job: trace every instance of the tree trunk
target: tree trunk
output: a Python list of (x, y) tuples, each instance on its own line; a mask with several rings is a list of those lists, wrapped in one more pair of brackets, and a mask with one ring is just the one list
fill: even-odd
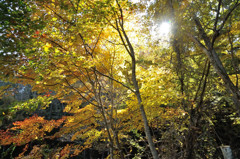
[(125, 33), (124, 24), (123, 11), (120, 4), (119, 4), (118, 0), (116, 0), (116, 2), (119, 8), (120, 16), (121, 14), (121, 19), (116, 19), (116, 26), (114, 27), (117, 31), (122, 42), (126, 50), (131, 58), (132, 62), (132, 69), (131, 67), (132, 74), (132, 80), (135, 90), (134, 92), (137, 98), (139, 107), (144, 125), (144, 129), (147, 139), (151, 152), (152, 155), (154, 159), (159, 159), (158, 154), (155, 147), (150, 131), (147, 118), (142, 102), (141, 95), (139, 90), (139, 86), (136, 77), (136, 67), (135, 52), (133, 47), (128, 37), (126, 31)]
[[(150, 131), (150, 129), (148, 123), (147, 117), (145, 112), (144, 107), (142, 103), (141, 95), (139, 90), (139, 86), (136, 78), (136, 64), (134, 50), (132, 53), (132, 79), (134, 86), (135, 90), (135, 94), (137, 98), (139, 107), (141, 114), (143, 120), (145, 133), (149, 144), (150, 149), (154, 159), (158, 159), (159, 158), (154, 144), (153, 141)], [(129, 49), (132, 50), (134, 49)]]

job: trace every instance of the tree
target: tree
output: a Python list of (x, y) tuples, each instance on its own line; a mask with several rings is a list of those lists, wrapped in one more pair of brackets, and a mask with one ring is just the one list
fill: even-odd
[[(11, 65), (13, 78), (7, 78), (7, 72), (10, 65), (1, 65), (7, 69), (2, 70), (4, 77), (11, 81), (31, 84), (34, 90), (45, 96), (18, 104), (12, 108), (27, 109), (35, 101), (50, 97), (59, 99), (67, 104), (65, 109), (70, 115), (56, 121), (49, 121), (37, 116), (33, 116), (21, 122), (15, 122), (13, 127), (1, 132), (2, 136), (1, 142), (5, 145), (21, 142), (31, 152), (32, 157), (44, 156), (44, 150), (47, 146), (44, 140), (56, 138), (66, 139), (71, 143), (62, 148), (56, 148), (56, 152), (53, 156), (59, 153), (61, 157), (66, 157), (73, 153), (76, 155), (92, 146), (102, 143), (108, 146), (110, 158), (133, 158), (132, 153), (137, 157), (156, 158), (191, 158), (200, 157), (211, 158), (217, 149), (217, 139), (213, 137), (213, 121), (215, 116), (224, 102), (230, 103), (224, 88), (228, 88), (233, 93), (238, 91), (238, 48), (237, 13), (238, 2), (226, 2), (206, 1), (195, 2), (183, 1), (167, 1), (161, 0), (150, 3), (141, 2), (136, 4), (123, 0), (80, 1), (76, 0), (32, 0), (24, 3), (31, 11), (26, 18), (21, 17), (31, 29), (26, 36), (21, 36), (15, 40), (18, 60), (23, 62)], [(173, 27), (171, 37), (167, 44), (152, 38), (151, 31), (152, 24), (163, 21), (166, 17), (171, 18)], [(43, 145), (29, 146), (25, 145), (37, 140)], [(41, 24), (48, 24), (37, 27), (31, 24), (37, 21)], [(26, 123), (34, 129), (34, 133), (30, 134)], [(138, 14), (147, 10), (148, 14), (142, 17)], [(30, 42), (22, 44), (22, 41), (29, 37)], [(57, 94), (44, 94), (50, 90)], [(232, 97), (237, 105), (237, 95)], [(23, 141), (23, 136), (29, 136), (28, 140)], [(223, 80), (225, 87), (223, 87), (219, 77)], [(146, 135), (146, 139), (141, 137), (141, 133)], [(29, 152), (25, 150), (19, 157)], [(59, 128), (57, 132), (53, 133), (54, 128)], [(22, 47), (18, 48), (19, 40)], [(7, 136), (10, 140), (3, 140)], [(216, 34), (218, 30), (221, 36)], [(27, 31), (29, 27), (23, 28)], [(19, 25), (20, 28), (26, 25)], [(35, 137), (39, 132), (40, 136)]]
[[(211, 29), (213, 31), (211, 39), (203, 27), (204, 23), (202, 25), (199, 19), (195, 14), (193, 18), (193, 19), (198, 30), (201, 40), (199, 40), (193, 37), (193, 41), (203, 50), (208, 57), (208, 58), (211, 62), (215, 70), (220, 77), (224, 82), (225, 87), (229, 90), (232, 95), (233, 100), (235, 105), (238, 112), (239, 114), (240, 97), (240, 93), (238, 87), (234, 85), (226, 71), (226, 70), (216, 52), (215, 44), (218, 37), (221, 36), (226, 28), (226, 21), (227, 23), (229, 17), (233, 14), (234, 10), (240, 6), (240, 2), (236, 1), (232, 3), (227, 3), (223, 4), (221, 0), (218, 3), (218, 7), (214, 9), (216, 9), (216, 16), (214, 20), (214, 24)], [(222, 14), (220, 10), (221, 8), (225, 8), (228, 10), (223, 13)], [(199, 41), (203, 40), (205, 44), (206, 45), (204, 45)]]
[[(112, 145), (113, 143), (108, 125), (104, 106), (102, 102), (101, 91), (100, 76), (104, 76), (134, 91), (138, 99), (139, 105), (143, 118), (145, 130), (151, 150), (155, 158), (157, 158), (157, 154), (152, 141), (145, 112), (142, 103), (139, 88), (136, 78), (136, 68), (135, 54), (132, 46), (124, 29), (123, 20), (123, 10), (119, 2), (117, 0), (115, 6), (113, 6), (113, 2), (94, 2), (76, 3), (77, 6), (69, 2), (63, 3), (55, 1), (55, 2), (44, 2), (33, 1), (33, 3), (37, 5), (37, 9), (41, 10), (39, 13), (35, 14), (33, 18), (37, 17), (38, 15), (42, 16), (47, 10), (54, 13), (46, 16), (44, 20), (51, 19), (52, 24), (42, 30), (47, 32), (45, 33), (41, 33), (37, 30), (35, 37), (41, 41), (34, 43), (38, 47), (42, 45), (42, 49), (36, 48), (34, 50), (39, 51), (39, 55), (28, 54), (28, 60), (27, 67), (23, 67), (20, 76), (24, 74), (24, 77), (35, 80), (38, 87), (44, 89), (48, 86), (59, 92), (57, 96), (64, 92), (59, 91), (59, 87), (65, 88), (64, 94), (74, 92), (84, 100), (99, 108), (103, 116), (106, 127), (108, 131), (108, 137)], [(119, 34), (121, 41), (131, 57), (132, 61), (132, 79), (135, 90), (111, 77), (105, 74), (108, 68), (108, 64), (102, 66), (95, 62), (97, 62), (103, 58), (101, 54), (102, 50), (98, 45), (99, 45), (102, 32), (101, 25), (111, 24), (110, 20), (116, 22), (116, 27), (113, 26)], [(105, 16), (105, 12), (100, 12), (95, 9), (95, 6), (99, 6), (104, 7), (112, 12), (114, 19), (108, 19), (112, 14)], [(84, 26), (79, 30), (78, 26), (84, 22), (83, 18), (90, 19), (89, 26)], [(92, 30), (91, 26), (92, 24), (97, 29), (92, 32), (94, 34), (90, 35), (86, 35)], [(73, 17), (79, 12), (83, 13), (81, 19)], [(65, 36), (63, 30), (66, 30), (66, 25), (68, 25), (69, 35)], [(59, 37), (64, 35), (65, 39), (61, 41), (54, 40)], [(90, 10), (82, 12), (85, 6), (90, 6)], [(77, 46), (77, 42), (82, 41), (82, 47)], [(58, 13), (60, 10), (65, 12), (66, 14), (61, 15)], [(76, 60), (69, 63), (72, 56)], [(95, 21), (100, 22), (100, 26), (96, 25)], [(50, 29), (54, 29), (56, 33), (52, 33)], [(69, 5), (73, 7), (73, 9), (68, 9)], [(98, 12), (101, 16), (95, 16)], [(77, 33), (77, 37), (72, 35)], [(92, 39), (93, 35), (97, 39)], [(31, 77), (34, 73), (35, 78)], [(55, 26), (60, 28), (56, 30)], [(44, 86), (39, 86), (40, 84), (46, 85)], [(120, 13), (120, 17), (116, 15)], [(80, 81), (80, 85), (76, 83)], [(101, 18), (102, 15), (105, 18)], [(71, 39), (72, 42), (68, 41)]]
[(1, 76), (10, 78), (14, 76), (14, 70), (18, 70), (21, 65), (23, 65), (25, 59), (24, 58), (25, 55), (24, 50), (31, 46), (32, 39), (31, 36), (35, 31), (35, 30), (43, 28), (44, 24), (42, 20), (36, 19), (31, 19), (31, 16), (34, 11), (34, 7), (30, 7), (29, 4), (21, 0), (14, 0), (12, 1), (1, 1), (0, 4), (1, 8), (0, 11), (1, 17), (0, 15), (1, 24), (0, 28), (1, 28), (0, 36), (1, 41), (0, 42), (1, 50), (0, 54), (1, 58), (0, 64), (1, 70)]
[[(176, 53), (177, 57), (177, 70), (183, 68), (182, 61), (186, 61), (183, 56), (181, 58), (180, 53), (181, 49), (186, 48), (185, 50), (192, 48), (195, 51), (199, 51), (205, 54), (208, 59), (211, 63), (206, 62), (203, 73), (201, 78), (193, 101), (197, 103), (197, 108), (196, 109), (199, 114), (204, 104), (204, 100), (207, 86), (207, 82), (211, 73), (210, 66), (211, 64), (213, 66), (214, 70), (222, 80), (226, 88), (229, 92), (238, 112), (239, 112), (239, 99), (238, 76), (236, 65), (237, 63), (237, 55), (235, 51), (229, 51), (234, 49), (232, 43), (234, 40), (229, 39), (229, 33), (234, 31), (232, 26), (237, 24), (235, 17), (238, 12), (237, 9), (239, 5), (239, 1), (229, 2), (231, 1), (195, 1), (191, 2), (187, 1), (163, 1), (159, 0), (151, 4), (149, 8), (149, 14), (153, 16), (155, 21), (159, 21), (167, 17), (172, 19), (173, 30), (172, 43), (173, 49)], [(181, 74), (180, 78), (181, 86), (184, 86), (183, 81), (183, 76), (184, 72), (180, 72)], [(193, 152), (192, 150), (188, 150), (191, 154), (187, 154), (188, 158), (192, 158)], [(233, 78), (229, 70), (234, 70), (236, 76)], [(232, 65), (228, 66), (227, 58), (231, 61)], [(231, 58), (227, 57), (226, 52), (231, 53)], [(238, 34), (231, 34), (231, 37), (238, 37)], [(191, 118), (195, 118), (197, 114), (193, 115), (191, 112)], [(184, 94), (188, 97), (187, 91), (185, 90)], [(191, 111), (189, 113), (196, 108), (191, 107)], [(192, 43), (197, 44), (193, 47)], [(182, 41), (179, 43), (179, 38)], [(234, 85), (233, 81), (237, 83)], [(188, 148), (194, 147), (192, 145)], [(196, 123), (191, 125), (196, 125)], [(188, 89), (186, 86), (185, 89)]]

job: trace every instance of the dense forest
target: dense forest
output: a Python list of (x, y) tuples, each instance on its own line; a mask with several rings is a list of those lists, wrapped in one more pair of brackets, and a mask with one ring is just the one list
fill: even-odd
[(18, 159), (63, 159), (70, 158), (95, 159), (99, 158), (118, 159), (233, 159), (240, 158), (240, 92), (239, 88), (240, 68), (240, 0), (0, 0), (0, 145), (0, 153), (1, 159), (13, 158)]

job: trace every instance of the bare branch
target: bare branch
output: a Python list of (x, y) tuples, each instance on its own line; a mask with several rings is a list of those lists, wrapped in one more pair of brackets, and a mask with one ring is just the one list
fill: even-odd
[[(226, 22), (230, 16), (233, 11), (239, 6), (240, 6), (240, 2), (239, 4), (238, 1), (237, 1), (234, 6), (230, 9), (229, 10), (229, 11), (224, 18), (222, 23), (218, 29), (217, 28), (217, 23), (218, 17), (216, 17), (216, 19), (214, 27), (214, 32), (215, 30), (212, 40), (212, 46), (213, 46), (216, 39), (220, 34), (220, 33), (222, 30)], [(219, 15), (219, 12), (218, 13)]]
[(124, 38), (123, 40), (123, 36), (120, 29), (118, 25), (118, 21), (116, 19), (116, 23), (117, 29), (116, 29), (119, 34), (121, 40), (125, 48), (129, 55), (133, 58), (131, 53), (129, 49), (127, 43), (126, 45)]
[(61, 45), (55, 41), (51, 39), (47, 38), (45, 38), (46, 40), (56, 45), (60, 48), (65, 51), (69, 51)]
[(188, 32), (187, 36), (192, 39), (193, 42), (197, 44), (200, 48), (204, 50), (204, 52), (208, 51), (206, 47), (195, 37), (191, 34), (189, 33)]
[(100, 106), (95, 104), (81, 94), (83, 93), (81, 92), (77, 89), (71, 85), (67, 79), (64, 79), (68, 86), (75, 91), (85, 100), (91, 104), (99, 108)]
[(222, 0), (219, 0), (218, 7), (217, 11), (216, 18), (214, 25), (214, 31), (216, 31), (219, 17), (221, 4), (222, 4)]
[(204, 81), (202, 91), (200, 96), (200, 100), (197, 107), (200, 108), (203, 102), (203, 100), (206, 88), (207, 84), (207, 80), (210, 70), (211, 65), (209, 61), (207, 63), (207, 68)]
[(202, 74), (200, 81), (199, 79), (199, 83), (194, 99), (194, 101), (196, 101), (198, 96), (199, 91), (201, 87), (202, 81), (204, 77), (207, 65), (208, 60), (206, 60)]
[(127, 88), (132, 92), (135, 93), (135, 91), (133, 89), (119, 81), (109, 76), (104, 74), (97, 70), (95, 70), (97, 73), (110, 79), (118, 83)]
[(222, 24), (218, 30), (221, 31), (223, 28), (226, 22), (230, 16), (233, 11), (238, 7), (240, 6), (240, 3), (237, 2), (229, 11), (223, 20)]
[[(201, 23), (198, 17), (196, 15), (193, 17), (196, 25), (200, 34), (202, 39), (204, 40), (205, 44), (207, 47), (207, 49), (211, 50), (213, 46), (211, 43), (211, 42), (204, 29), (203, 28)], [(195, 37), (194, 39), (196, 39)]]
[(83, 43), (84, 48), (87, 54), (91, 55), (92, 59), (93, 57), (92, 53), (88, 50), (86, 46), (88, 45), (86, 44), (84, 39), (81, 33), (78, 33), (78, 34), (80, 37)]
[(68, 20), (64, 18), (59, 14), (47, 5), (42, 4), (44, 5), (43, 6), (47, 8), (53, 12), (54, 14), (65, 22), (70, 23), (68, 24), (74, 25), (74, 23), (73, 23)]
[(116, 0), (116, 2), (118, 6), (120, 13), (120, 17), (118, 17), (119, 23), (121, 26), (122, 28), (124, 26), (123, 13), (121, 6), (122, 5), (120, 5), (118, 0)]
[(101, 32), (102, 34), (103, 29), (102, 28), (99, 34), (96, 42), (92, 50), (92, 54), (93, 54), (98, 42), (100, 38)]

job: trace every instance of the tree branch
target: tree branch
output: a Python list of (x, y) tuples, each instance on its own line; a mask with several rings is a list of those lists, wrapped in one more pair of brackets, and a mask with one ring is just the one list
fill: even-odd
[[(221, 32), (226, 22), (230, 16), (233, 11), (239, 6), (240, 6), (240, 3), (236, 2), (236, 3), (229, 11), (224, 18), (222, 23), (218, 29), (217, 28), (217, 23), (218, 17), (216, 17), (216, 20), (214, 26), (214, 34), (212, 40), (212, 48), (213, 46), (215, 41), (218, 36), (220, 36), (220, 32)], [(219, 15), (219, 12), (218, 13)]]
[(97, 73), (110, 79), (120, 84), (126, 88), (128, 88), (131, 92), (135, 93), (135, 91), (133, 89), (119, 81), (109, 76), (104, 74), (97, 70), (95, 70)]
[(219, 0), (217, 12), (215, 21), (214, 26), (214, 31), (216, 31), (219, 17), (221, 4), (222, 4), (222, 0)]

